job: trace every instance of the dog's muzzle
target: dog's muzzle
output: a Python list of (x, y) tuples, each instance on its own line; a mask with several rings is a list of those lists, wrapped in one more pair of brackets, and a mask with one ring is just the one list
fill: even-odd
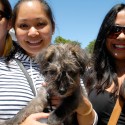
[(58, 86), (59, 84), (58, 88), (58, 92), (61, 94), (59, 95), (64, 95), (67, 91), (67, 84), (66, 83), (67, 79), (66, 75), (66, 71), (64, 71), (58, 76), (57, 81)]

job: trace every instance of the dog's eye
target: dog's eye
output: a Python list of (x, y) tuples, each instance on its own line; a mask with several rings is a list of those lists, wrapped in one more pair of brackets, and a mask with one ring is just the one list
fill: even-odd
[(68, 74), (71, 76), (75, 76), (77, 74), (75, 72), (69, 71), (68, 70)]
[(43, 71), (42, 73), (43, 75), (47, 75), (47, 71)]
[(57, 72), (54, 70), (50, 70), (49, 73), (51, 75), (55, 75)]

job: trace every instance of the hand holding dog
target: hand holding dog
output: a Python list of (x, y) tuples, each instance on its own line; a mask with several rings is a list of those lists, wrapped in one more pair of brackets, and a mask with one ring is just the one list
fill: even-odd
[(94, 111), (91, 103), (88, 98), (81, 94), (81, 103), (80, 101), (79, 105), (76, 110), (77, 114), (77, 118), (78, 122), (79, 125), (93, 125), (94, 121), (95, 123), (95, 119), (96, 115), (95, 117), (95, 111)]
[(41, 119), (48, 118), (49, 117), (49, 113), (45, 113), (41, 112), (43, 113), (36, 113), (32, 114), (26, 118), (24, 122), (19, 125), (49, 125), (45, 123), (40, 123), (39, 120)]

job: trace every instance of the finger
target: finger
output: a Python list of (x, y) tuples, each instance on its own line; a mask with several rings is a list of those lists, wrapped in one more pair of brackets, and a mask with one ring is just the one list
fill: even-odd
[(46, 123), (42, 123), (38, 121), (34, 121), (28, 120), (30, 121), (27, 120), (22, 123), (18, 125), (49, 125)]
[(36, 120), (38, 120), (44, 118), (48, 118), (49, 117), (49, 113), (45, 113), (41, 112), (43, 113), (36, 113), (31, 115), (32, 118)]
[(47, 85), (47, 83), (45, 82), (40, 83), (42, 84), (42, 86), (46, 87)]

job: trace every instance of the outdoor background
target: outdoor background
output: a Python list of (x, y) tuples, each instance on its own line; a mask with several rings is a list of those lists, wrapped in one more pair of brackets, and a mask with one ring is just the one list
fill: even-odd
[[(88, 44), (95, 39), (96, 39), (97, 34), (101, 24), (104, 17), (111, 7), (118, 3), (125, 3), (125, 0), (47, 0), (47, 1), (50, 5), (53, 11), (56, 23), (56, 29), (55, 33), (53, 37), (53, 41), (57, 36), (60, 36), (64, 38), (64, 39), (68, 39), (73, 41), (77, 41), (81, 43), (82, 47), (83, 48), (87, 47)], [(18, 0), (9, 0), (12, 6), (13, 7)]]

